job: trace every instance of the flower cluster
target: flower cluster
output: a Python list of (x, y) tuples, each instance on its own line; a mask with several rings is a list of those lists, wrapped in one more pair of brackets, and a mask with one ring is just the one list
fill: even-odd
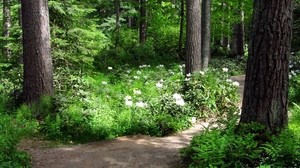
[(175, 101), (176, 105), (183, 106), (185, 105), (185, 103), (181, 95), (182, 94), (175, 93), (174, 95), (173, 93), (173, 98)]
[[(125, 105), (130, 107), (134, 106), (132, 105), (134, 104), (131, 96), (126, 96), (125, 99)], [(139, 101), (135, 103), (135, 106), (141, 108), (146, 108), (148, 106), (147, 103), (140, 101)]]

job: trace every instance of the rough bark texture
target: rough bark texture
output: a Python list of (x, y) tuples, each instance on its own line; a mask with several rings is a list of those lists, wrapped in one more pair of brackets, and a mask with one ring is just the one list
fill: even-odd
[(10, 30), (9, 30), (11, 26), (11, 9), (10, 4), (11, 6), (11, 0), (3, 0), (3, 36), (5, 39), (3, 41), (3, 47), (2, 52), (6, 59), (10, 59), (11, 55), (11, 52), (9, 47), (7, 46), (9, 42), (8, 38), (10, 37)]
[(291, 41), (292, 19), (292, 0), (254, 0), (254, 14), (253, 23), (249, 53), (250, 54), (247, 66), (246, 79), (242, 111), (240, 123), (257, 122), (266, 126), (266, 129), (274, 133), (280, 129), (287, 125), (288, 89), (288, 67)]
[(140, 43), (142, 43), (146, 42), (147, 36), (147, 0), (140, 0), (140, 31), (139, 29), (140, 37)]
[(179, 37), (178, 52), (179, 58), (182, 60), (184, 60), (183, 47), (183, 41), (184, 25), (184, 12), (185, 6), (184, 1), (186, 0), (181, 0), (180, 15), (180, 30)]
[(187, 0), (186, 4), (187, 4), (187, 10), (186, 37), (186, 60), (185, 58), (186, 66), (186, 74), (196, 72), (201, 70), (201, 11), (200, 0)]
[(201, 48), (202, 54), (202, 67), (203, 69), (207, 69), (208, 67), (209, 61), (211, 57), (211, 51), (210, 47), (211, 41), (211, 4), (211, 0), (203, 0), (202, 3), (202, 38), (201, 36), (202, 42), (202, 50)]
[(24, 101), (29, 104), (31, 104), (39, 101), (42, 96), (51, 95), (53, 94), (53, 78), (52, 61), (50, 53), (50, 34), (49, 25), (48, 0), (21, 0), (22, 9), (23, 49), (24, 75), (24, 82), (23, 91)]

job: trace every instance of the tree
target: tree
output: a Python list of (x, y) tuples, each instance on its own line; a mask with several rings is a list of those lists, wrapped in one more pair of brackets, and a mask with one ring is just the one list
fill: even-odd
[(24, 73), (23, 94), (25, 103), (31, 104), (37, 102), (44, 96), (53, 94), (53, 80), (52, 59), (50, 53), (50, 30), (49, 23), (48, 4), (47, 0), (21, 0), (22, 10), (22, 19), (23, 41), (23, 53)]
[(211, 41), (210, 23), (211, 15), (211, 0), (203, 0), (202, 3), (202, 23), (202, 38), (201, 36), (202, 43), (201, 41), (202, 47), (201, 49), (202, 53), (202, 67), (203, 69), (207, 69), (208, 67), (209, 61), (211, 57), (211, 49), (210, 51), (211, 45), (210, 47)]
[(245, 87), (242, 111), (240, 123), (256, 122), (264, 125), (266, 129), (274, 133), (286, 126), (288, 119), (287, 113), (288, 101), (288, 68), (290, 51), (292, 23), (292, 0), (255, 0), (254, 5), (253, 26), (252, 26), (250, 47), (249, 52), (250, 55), (247, 64)]
[(140, 35), (140, 43), (142, 43), (146, 42), (147, 36), (147, 0), (140, 0), (140, 27), (139, 31)]
[(3, 49), (2, 51), (4, 56), (8, 59), (12, 56), (11, 55), (10, 48), (6, 45), (8, 45), (8, 39), (10, 36), (10, 30), (9, 30), (11, 26), (11, 9), (10, 4), (11, 6), (11, 0), (3, 0), (3, 37), (5, 38), (3, 42)]
[(244, 56), (244, 43), (245, 45), (244, 38), (244, 19), (243, 2), (239, 1), (238, 4), (237, 17), (238, 15), (238, 22), (233, 24), (233, 32), (231, 44), (231, 54), (236, 57), (240, 57)]
[(200, 0), (187, 0), (186, 5), (187, 17), (186, 22), (186, 60), (185, 58), (186, 66), (186, 74), (193, 73), (201, 70), (201, 11)]
[(116, 22), (116, 28), (115, 32), (116, 30), (115, 37), (116, 35), (115, 40), (115, 47), (117, 48), (119, 46), (120, 34), (120, 25), (121, 27), (120, 22), (120, 9), (121, 3), (120, 1), (122, 0), (115, 0), (114, 3), (115, 1), (115, 6)]
[(180, 3), (181, 1), (180, 6), (180, 26), (179, 35), (178, 50), (178, 54), (180, 59), (183, 60), (184, 60), (183, 51), (182, 51), (183, 49), (182, 44), (183, 46), (183, 41), (184, 25), (184, 15), (185, 11), (184, 13), (185, 6), (184, 1), (186, 0), (181, 0)]

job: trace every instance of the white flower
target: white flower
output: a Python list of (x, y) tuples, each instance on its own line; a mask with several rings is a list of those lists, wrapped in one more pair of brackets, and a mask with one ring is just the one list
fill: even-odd
[(137, 73), (139, 76), (142, 72), (141, 71), (137, 71)]
[(185, 81), (190, 81), (190, 78), (185, 78)]
[(133, 104), (134, 103), (130, 100), (125, 100), (125, 105), (128, 106), (132, 106)]
[(177, 100), (182, 99), (182, 96), (180, 94), (176, 93), (174, 93), (173, 96), (174, 99)]
[(163, 86), (164, 85), (160, 82), (157, 82), (156, 85), (157, 88), (162, 88)]
[(202, 75), (204, 75), (206, 73), (203, 71), (198, 72)]
[(196, 121), (196, 117), (193, 117), (191, 118), (191, 122), (192, 124), (196, 123), (197, 119)]
[(191, 77), (191, 73), (189, 73), (185, 75), (187, 76), (185, 77), (189, 77), (187, 78)]
[(158, 65), (157, 68), (163, 68), (165, 66), (161, 64), (162, 65)]
[(108, 67), (108, 70), (112, 70), (113, 68), (112, 67)]
[(182, 67), (185, 67), (185, 64), (182, 64)]
[(132, 70), (129, 70), (125, 71), (129, 74), (131, 71)]
[(228, 68), (222, 68), (223, 72), (228, 72)]
[(163, 83), (165, 81), (162, 79), (161, 78), (159, 82)]
[(136, 76), (132, 77), (135, 79), (140, 79), (140, 77)]
[(105, 85), (109, 84), (105, 81), (102, 81), (103, 86), (104, 85)]
[(140, 95), (141, 93), (141, 91), (139, 90), (135, 90), (132, 92), (136, 95)]
[(125, 100), (132, 100), (132, 97), (127, 95), (125, 98)]
[(135, 105), (138, 107), (143, 108), (147, 107), (147, 103), (145, 103), (141, 101), (137, 102)]
[(183, 99), (180, 99), (175, 101), (176, 105), (183, 106), (185, 105), (185, 103)]
[(291, 77), (293, 76), (289, 74), (289, 79), (293, 78)]
[(231, 84), (238, 87), (240, 85), (239, 82), (236, 81)]
[(233, 82), (231, 79), (226, 79), (226, 82), (230, 83)]
[(175, 100), (176, 105), (183, 106), (185, 105), (185, 103), (181, 95), (177, 93), (173, 94), (173, 97)]

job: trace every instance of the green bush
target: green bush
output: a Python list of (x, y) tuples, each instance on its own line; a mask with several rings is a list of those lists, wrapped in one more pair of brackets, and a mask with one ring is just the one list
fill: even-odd
[(31, 111), (28, 107), (22, 106), (15, 115), (10, 115), (4, 114), (0, 110), (0, 167), (8, 168), (13, 167), (30, 167), (30, 157), (24, 152), (17, 150), (17, 146), (21, 139), (24, 137), (32, 135), (36, 130), (37, 124), (31, 117)]
[(292, 115), (289, 128), (284, 129), (279, 135), (272, 135), (265, 131), (264, 127), (255, 123), (243, 124), (236, 127), (237, 120), (238, 118), (231, 119), (230, 124), (225, 126), (210, 130), (208, 129), (193, 138), (189, 146), (181, 150), (181, 155), (186, 164), (187, 164), (191, 167), (234, 167), (238, 168), (243, 167), (299, 167), (300, 163), (300, 138), (299, 133), (300, 109), (297, 104), (292, 110)]
[(197, 113), (196, 116), (205, 118), (215, 116), (220, 116), (227, 113), (231, 111), (235, 111), (237, 110), (236, 106), (238, 101), (238, 96), (237, 89), (238, 83), (233, 81), (229, 80), (228, 72), (223, 72), (212, 70), (211, 71), (203, 72), (197, 74), (193, 74), (192, 76), (186, 84), (185, 90), (185, 99), (190, 102)]
[[(206, 73), (203, 78), (199, 76), (192, 76), (190, 81), (185, 81), (183, 74), (183, 66), (174, 64), (168, 68), (163, 65), (154, 66), (152, 65), (140, 65), (139, 68), (131, 69), (124, 67), (116, 70), (115, 67), (105, 67), (105, 73), (100, 73), (93, 75), (72, 71), (63, 68), (57, 69), (55, 77), (56, 97), (56, 108), (58, 112), (50, 114), (43, 122), (41, 126), (41, 131), (50, 139), (82, 141), (88, 141), (94, 139), (98, 139), (113, 138), (119, 136), (133, 134), (143, 134), (159, 136), (167, 135), (185, 128), (189, 127), (195, 118), (212, 116), (213, 111), (219, 115), (236, 108), (233, 103), (236, 99), (236, 88), (231, 81), (225, 81), (229, 76), (214, 70)], [(193, 100), (190, 95), (194, 92), (201, 94), (208, 92), (210, 96), (203, 100), (197, 99)], [(200, 91), (193, 89), (200, 85), (208, 88), (204, 91)], [(183, 86), (186, 82), (191, 87), (184, 92)], [(201, 112), (202, 116), (197, 115), (201, 105), (206, 107)], [(214, 86), (208, 87), (212, 82)], [(206, 102), (215, 103), (212, 105)]]

